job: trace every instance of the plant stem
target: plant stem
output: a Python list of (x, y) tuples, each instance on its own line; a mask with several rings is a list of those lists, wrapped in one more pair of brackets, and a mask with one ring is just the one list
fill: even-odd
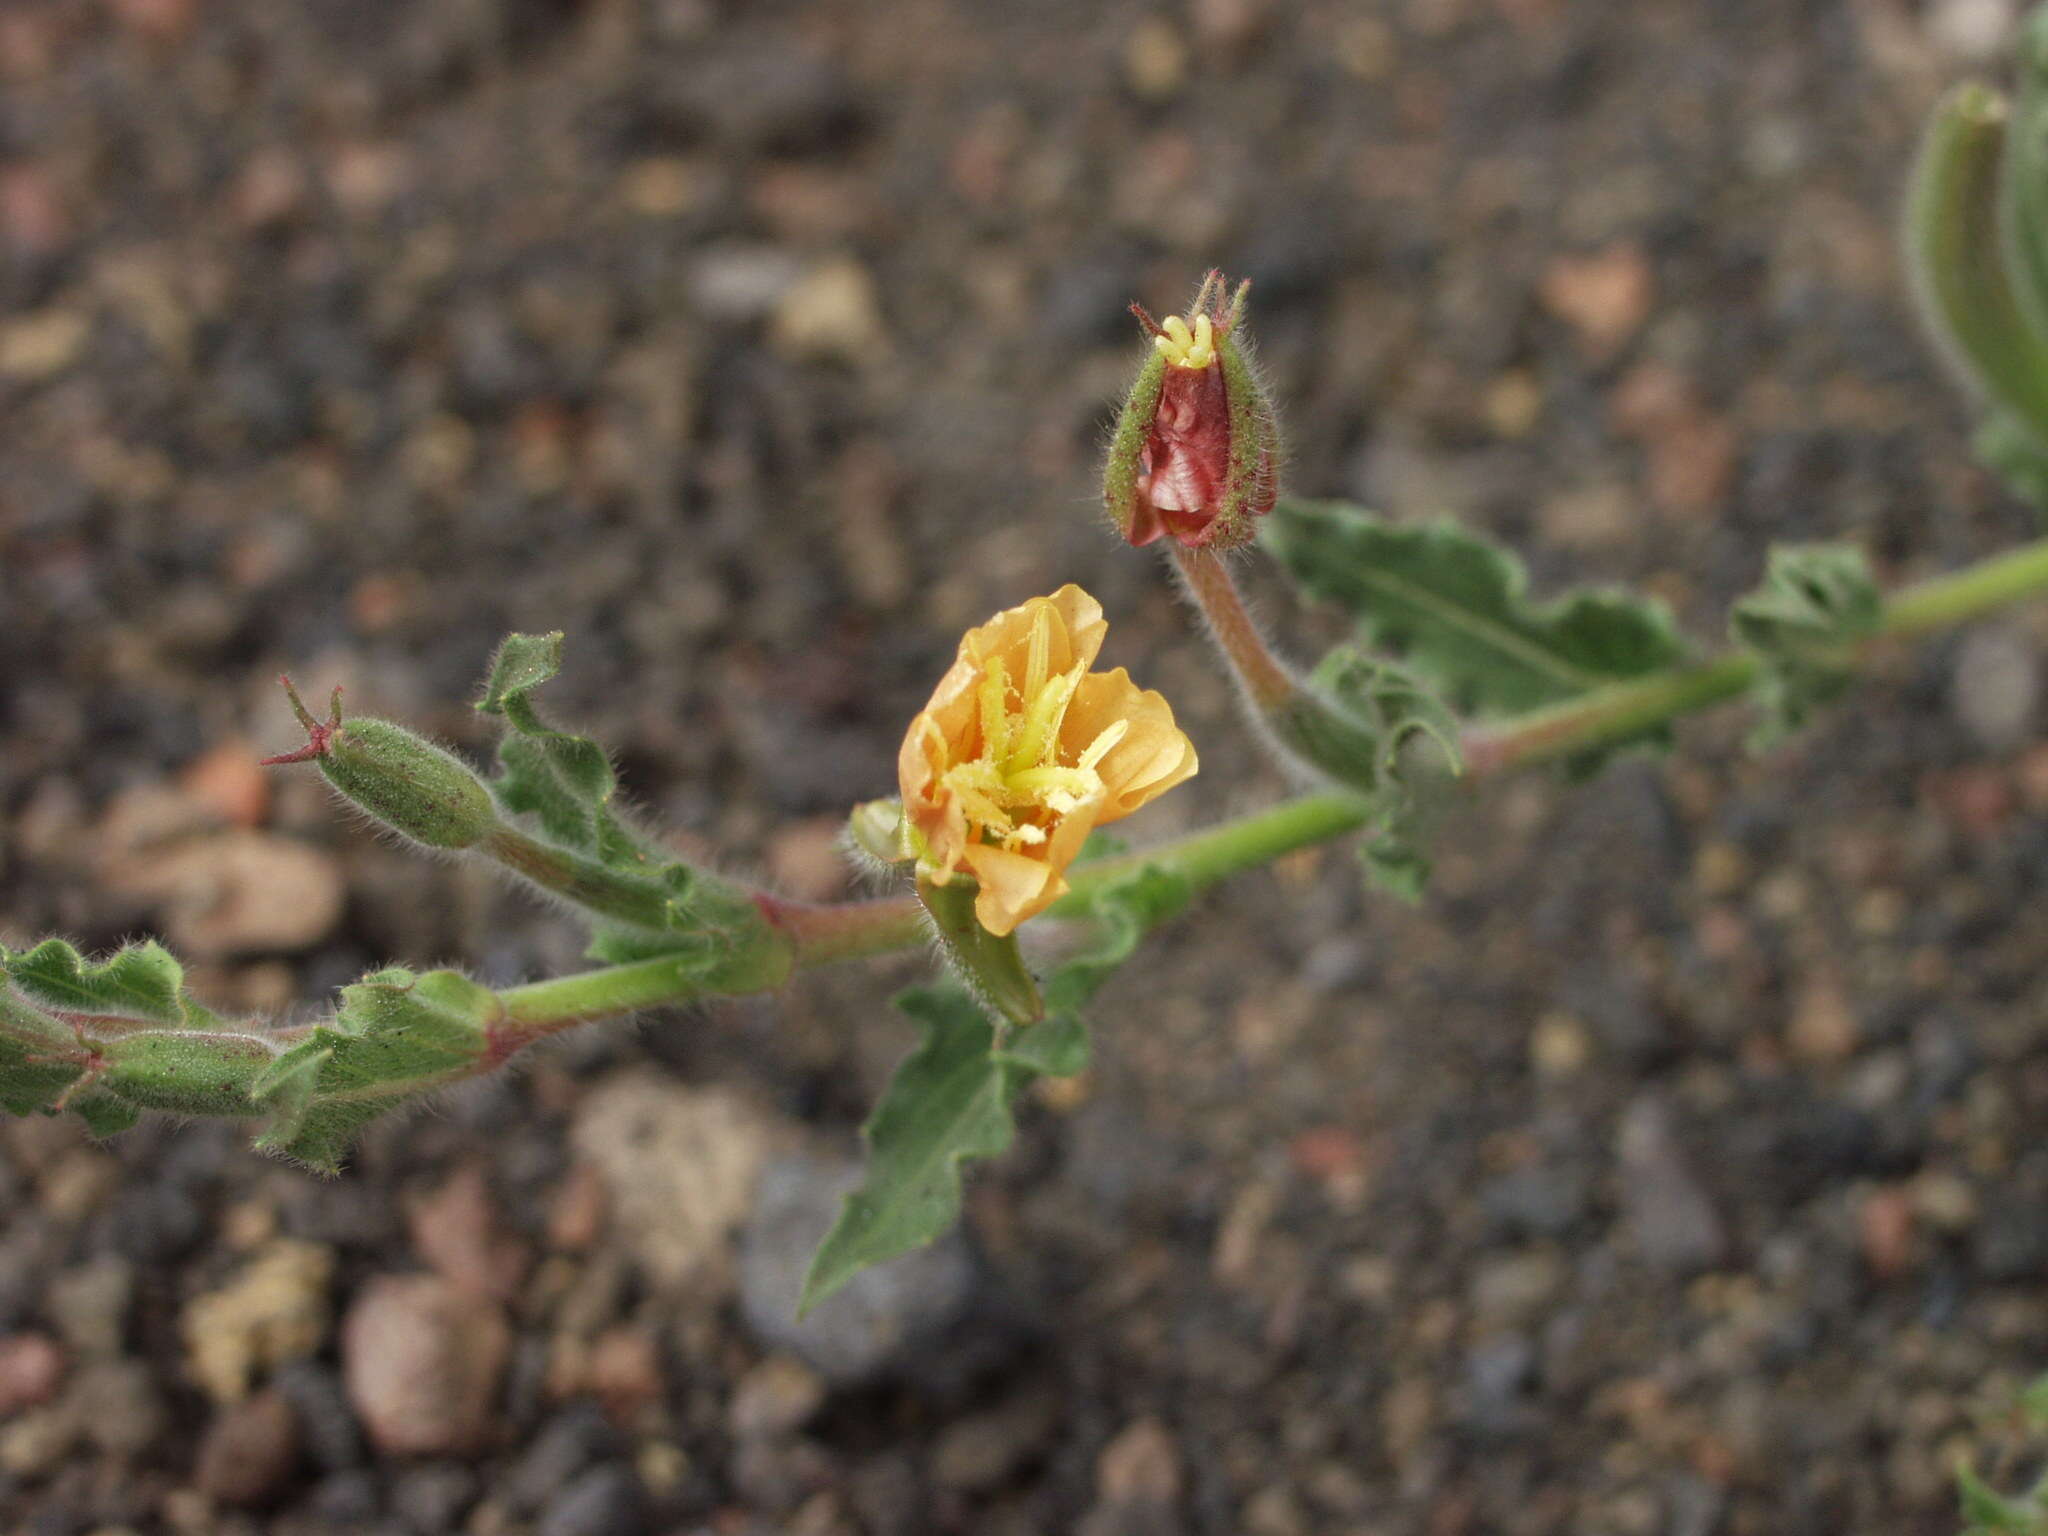
[(1241, 598), (1224, 558), (1206, 549), (1190, 549), (1175, 543), (1171, 547), (1175, 568), (1256, 710), (1263, 715), (1285, 705), (1296, 693), (1296, 684), (1288, 670), (1272, 653)]
[[(796, 969), (917, 948), (929, 937), (921, 908), (910, 896), (837, 904), (799, 903), (762, 895), (756, 904), (789, 946), (762, 946), (757, 963), (738, 965), (710, 984), (681, 961), (663, 958), (585, 972), (503, 990), (511, 1049), (578, 1024), (657, 1005), (774, 990)], [(1626, 740), (1686, 713), (1739, 696), (1754, 680), (1761, 665), (1752, 652), (1734, 652), (1594, 691), (1579, 699), (1467, 734), (1463, 745), (1469, 776), (1484, 778)], [(1071, 891), (1048, 911), (1053, 918), (1085, 918), (1103, 888), (1148, 864), (1178, 873), (1200, 890), (1275, 859), (1359, 829), (1371, 816), (1370, 802), (1348, 792), (1330, 791), (1302, 795), (1162, 845), (1090, 863), (1071, 872)], [(1859, 657), (1885, 644), (1957, 625), (2048, 590), (2048, 539), (1905, 590), (1887, 603), (1877, 633), (1859, 649)], [(1181, 562), (1192, 573), (1213, 567), (1229, 580), (1213, 557), (1195, 556)], [(1281, 678), (1286, 676), (1251, 630), (1254, 643)]]

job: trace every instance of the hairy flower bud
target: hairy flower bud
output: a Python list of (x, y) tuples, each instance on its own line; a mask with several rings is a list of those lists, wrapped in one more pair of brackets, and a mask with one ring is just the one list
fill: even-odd
[(471, 848), (499, 826), (498, 817), (489, 790), (471, 769), (452, 754), (399, 725), (371, 717), (342, 722), (339, 687), (333, 693), (328, 721), (318, 721), (307, 711), (288, 677), (282, 680), (294, 710), (309, 736), (307, 747), (263, 760), (265, 766), (314, 760), (335, 790), (375, 820), (428, 847), (453, 850)]
[(1277, 497), (1278, 431), (1273, 407), (1250, 362), (1243, 328), (1249, 281), (1240, 284), (1226, 306), (1223, 274), (1210, 271), (1187, 314), (1158, 323), (1139, 305), (1131, 306), (1153, 343), (1114, 430), (1105, 471), (1105, 505), (1120, 534), (1133, 546), (1144, 546), (1167, 534), (1186, 547), (1225, 550), (1247, 543), (1253, 535), (1252, 519), (1271, 511)]

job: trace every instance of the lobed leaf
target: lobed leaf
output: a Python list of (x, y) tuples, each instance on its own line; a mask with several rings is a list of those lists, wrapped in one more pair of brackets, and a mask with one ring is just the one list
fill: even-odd
[[(634, 830), (616, 811), (617, 779), (605, 750), (589, 739), (551, 727), (540, 714), (532, 695), (560, 671), (563, 637), (559, 632), (543, 636), (509, 635), (493, 659), (477, 709), (506, 723), (498, 750), (498, 774), (488, 782), (493, 798), (506, 816), (531, 816), (546, 844), (524, 854), (525, 864), (498, 854), (553, 893), (587, 906), (594, 930), (589, 956), (605, 963), (624, 963), (666, 955), (697, 954), (708, 978), (728, 964), (748, 965), (765, 932), (757, 910), (743, 893), (666, 852)], [(634, 921), (618, 920), (622, 907), (632, 913)]]
[(962, 1167), (969, 1159), (994, 1157), (1010, 1147), (1015, 1129), (1011, 1107), (1018, 1092), (1040, 1076), (1068, 1077), (1086, 1070), (1090, 1035), (1078, 1013), (1151, 928), (1183, 911), (1193, 890), (1185, 876), (1148, 865), (1106, 886), (1091, 902), (1091, 940), (1053, 969), (1042, 984), (1049, 1017), (1026, 1028), (998, 1028), (963, 987), (955, 981), (905, 991), (896, 1003), (921, 1025), (921, 1042), (899, 1067), (863, 1130), (870, 1154), (863, 1185), (848, 1197), (807, 1273), (799, 1310), (807, 1312), (863, 1270), (928, 1244), (958, 1220), (962, 1198)]
[(1763, 584), (1734, 604), (1729, 622), (1734, 640), (1759, 654), (1763, 664), (1753, 691), (1762, 716), (1751, 740), (1757, 749), (1773, 745), (1805, 724), (1814, 710), (1839, 698), (1854, 680), (1855, 647), (1878, 631), (1884, 604), (1863, 552), (1851, 545), (1778, 545), (1769, 551)]
[(19, 991), (35, 1005), (61, 1014), (174, 1027), (208, 1027), (218, 1022), (213, 1014), (183, 993), (183, 968), (169, 952), (153, 940), (125, 946), (104, 961), (88, 963), (70, 943), (52, 938), (17, 956), (0, 949), (0, 968)]
[(329, 1173), (335, 1170), (361, 1128), (389, 1108), (469, 1074), (493, 1051), (493, 1030), (503, 1019), (503, 1007), (495, 993), (455, 971), (418, 973), (395, 967), (375, 972), (342, 989), (340, 1009), (267, 1067), (250, 1086), (251, 1097), (273, 1118), (256, 1145)]
[(1035, 1074), (1012, 1053), (997, 1054), (995, 1028), (961, 986), (949, 984), (908, 989), (895, 1002), (920, 1025), (922, 1041), (898, 1068), (863, 1130), (869, 1149), (866, 1179), (849, 1197), (810, 1265), (798, 1306), (801, 1316), (867, 1268), (930, 1243), (957, 1220), (962, 1198), (961, 1164), (970, 1158), (995, 1156), (1008, 1148), (1015, 1132), (1010, 1104), (1018, 1088)]
[(1686, 648), (1661, 604), (1620, 592), (1579, 590), (1542, 604), (1530, 599), (1525, 568), (1512, 553), (1447, 521), (1401, 526), (1342, 503), (1283, 500), (1266, 523), (1266, 543), (1309, 596), (1345, 607), (1356, 619), (1366, 643), (1392, 649), (1416, 672), (1439, 686), (1460, 713), (1516, 713), (1558, 703), (1598, 687), (1669, 667), (1685, 657)]

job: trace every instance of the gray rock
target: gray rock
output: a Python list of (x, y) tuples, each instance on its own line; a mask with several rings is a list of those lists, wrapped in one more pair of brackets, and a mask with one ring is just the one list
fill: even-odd
[(478, 1478), (471, 1469), (458, 1463), (445, 1462), (423, 1465), (407, 1471), (394, 1482), (391, 1498), (393, 1512), (420, 1536), (438, 1536), (441, 1532), (458, 1529), (462, 1517), (476, 1500), (479, 1490)]
[(1481, 1204), (1490, 1222), (1507, 1237), (1560, 1237), (1572, 1228), (1585, 1214), (1588, 1196), (1587, 1179), (1577, 1167), (1539, 1164), (1518, 1168), (1491, 1181), (1482, 1189)]
[(273, 1376), (273, 1385), (291, 1403), (299, 1418), (304, 1448), (311, 1461), (324, 1471), (338, 1471), (359, 1465), (363, 1459), (363, 1440), (338, 1377), (331, 1369), (308, 1360), (294, 1360), (284, 1363)]
[(1646, 1094), (1634, 1100), (1623, 1114), (1618, 1139), (1619, 1180), (1624, 1225), (1644, 1261), (1677, 1274), (1715, 1268), (1726, 1257), (1727, 1241), (1724, 1225), (1690, 1166), (1673, 1130), (1671, 1113), (1662, 1100)]
[(2032, 736), (2042, 688), (2037, 644), (2015, 625), (1993, 624), (1970, 629), (1958, 646), (1950, 693), (1951, 710), (1983, 751), (1995, 754), (2013, 750)]
[(957, 1229), (929, 1248), (865, 1272), (799, 1322), (797, 1304), (812, 1254), (837, 1215), (840, 1202), (862, 1179), (858, 1162), (794, 1156), (773, 1163), (763, 1172), (752, 1215), (742, 1234), (740, 1256), (741, 1303), (746, 1323), (765, 1344), (798, 1355), (834, 1385), (845, 1386), (881, 1378), (914, 1354), (922, 1342), (936, 1338), (962, 1313), (974, 1289), (976, 1265)]
[(650, 1528), (641, 1486), (629, 1467), (617, 1463), (591, 1468), (574, 1479), (546, 1506), (535, 1527), (536, 1536), (636, 1536)]
[(618, 1438), (594, 1403), (586, 1400), (569, 1404), (547, 1422), (495, 1488), (496, 1495), (512, 1507), (523, 1512), (539, 1509), (593, 1463), (619, 1452)]

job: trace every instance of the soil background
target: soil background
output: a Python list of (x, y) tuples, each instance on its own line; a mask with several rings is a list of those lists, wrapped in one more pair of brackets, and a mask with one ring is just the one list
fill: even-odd
[[(467, 867), (413, 858), (332, 808), (311, 772), (256, 773), (253, 758), (297, 742), (275, 673), (487, 752), (468, 697), (505, 630), (568, 632), (553, 711), (611, 745), (633, 801), (691, 848), (805, 896), (844, 888), (832, 840), (848, 803), (890, 791), (895, 741), (971, 622), (1072, 579), (1105, 602), (1111, 661), (1170, 695), (1204, 771), (1131, 830), (1158, 837), (1279, 794), (1159, 565), (1104, 535), (1091, 486), (1107, 412), (1139, 353), (1126, 302), (1175, 307), (1212, 263), (1254, 278), (1256, 332), (1291, 434), (1291, 488), (1482, 527), (1526, 551), (1536, 585), (1645, 583), (1708, 645), (1774, 539), (1852, 538), (1896, 581), (1995, 551), (2032, 523), (1967, 457), (1968, 418), (1912, 324), (1891, 231), (1916, 126), (1949, 80), (1998, 66), (2015, 15), (2003, 0), (1386, 0), (1386, 4), (521, 0), (9, 0), (0, 11), (0, 941), (168, 934), (216, 1006), (292, 1018), (378, 962), (456, 962), (501, 983), (575, 964), (567, 920)], [(919, 960), (806, 977), (778, 997), (585, 1031), (521, 1072), (376, 1130), (342, 1178), (323, 1182), (249, 1152), (230, 1127), (152, 1123), (102, 1146), (55, 1120), (0, 1132), (0, 1523), (15, 1532), (1049, 1533), (1694, 1536), (1955, 1530), (1949, 1464), (2009, 1450), (2009, 1392), (2048, 1356), (2047, 756), (2039, 711), (2042, 611), (1886, 658), (1845, 709), (1765, 758), (1746, 754), (1741, 710), (1683, 724), (1677, 757), (1492, 786), (1451, 818), (1433, 891), (1414, 911), (1363, 893), (1347, 850), (1302, 855), (1211, 895), (1105, 995), (1092, 1074), (1030, 1105), (1018, 1149), (974, 1178), (963, 1235), (796, 1329), (792, 1278), (847, 1177), (860, 1118), (910, 1037), (885, 1000)], [(1299, 651), (1340, 634), (1253, 561), (1246, 580)]]

